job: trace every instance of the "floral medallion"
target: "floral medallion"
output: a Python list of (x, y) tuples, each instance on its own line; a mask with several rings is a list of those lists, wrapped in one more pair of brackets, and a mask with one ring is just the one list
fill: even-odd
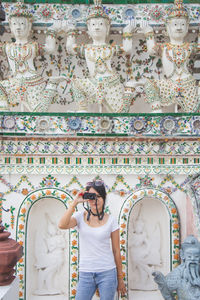
[(171, 116), (166, 116), (168, 117), (164, 117), (161, 121), (160, 126), (161, 132), (165, 133), (166, 134), (170, 134), (174, 133), (173, 134), (177, 131), (178, 127), (178, 122), (176, 118), (175, 120), (175, 118)]

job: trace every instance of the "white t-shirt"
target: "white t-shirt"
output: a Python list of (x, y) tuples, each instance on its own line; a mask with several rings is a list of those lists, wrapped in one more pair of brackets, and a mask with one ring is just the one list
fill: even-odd
[(84, 219), (84, 212), (76, 212), (73, 216), (77, 222), (77, 228), (79, 232), (79, 238), (80, 244), (79, 242), (80, 248), (79, 246), (80, 251), (79, 270), (85, 272), (101, 272), (106, 271), (112, 269), (116, 267), (112, 250), (111, 243), (111, 233), (115, 231), (119, 228), (117, 221), (110, 215), (106, 223), (99, 227), (92, 227), (87, 224)]

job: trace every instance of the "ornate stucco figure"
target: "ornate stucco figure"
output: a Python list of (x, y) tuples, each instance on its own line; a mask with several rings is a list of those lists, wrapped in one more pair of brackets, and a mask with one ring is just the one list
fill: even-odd
[(15, 42), (0, 43), (0, 54), (5, 56), (7, 58), (11, 72), (11, 77), (7, 80), (0, 81), (0, 110), (9, 110), (13, 107), (17, 107), (21, 111), (28, 110), (26, 111), (44, 112), (48, 110), (48, 108), (56, 94), (57, 84), (61, 78), (57, 77), (51, 77), (48, 82), (38, 74), (35, 68), (34, 63), (35, 58), (45, 52), (52, 53), (55, 48), (55, 32), (57, 24), (55, 23), (47, 33), (46, 42), (45, 44), (39, 44), (34, 41), (29, 41), (29, 37), (31, 32), (33, 17), (24, 3), (18, 2), (12, 6), (9, 16), (9, 24), (11, 31), (15, 38)]
[(153, 272), (154, 279), (158, 285), (162, 295), (165, 300), (175, 300), (175, 295), (174, 297), (173, 292), (177, 292), (178, 300), (200, 300), (200, 242), (192, 235), (187, 237), (183, 243), (180, 251), (180, 255), (183, 262), (176, 268), (172, 271), (165, 277), (161, 272)]
[(108, 112), (128, 112), (132, 101), (133, 95), (130, 87), (125, 87), (120, 81), (120, 77), (112, 67), (111, 64), (112, 60), (115, 55), (126, 55), (131, 53), (132, 49), (132, 34), (133, 26), (130, 24), (125, 27), (123, 31), (123, 46), (107, 44), (107, 39), (109, 35), (110, 25), (110, 19), (102, 7), (101, 3), (95, 3), (95, 6), (91, 8), (87, 18), (88, 33), (92, 40), (92, 44), (85, 44), (80, 46), (76, 44), (75, 30), (68, 31), (68, 36), (66, 44), (67, 52), (71, 54), (78, 55), (86, 60), (87, 66), (89, 70), (89, 78), (78, 78), (73, 81), (73, 93), (74, 99), (78, 104), (78, 111), (88, 111), (88, 104), (97, 103), (101, 113), (103, 105)]
[(38, 271), (37, 276), (37, 288), (34, 292), (35, 295), (58, 295), (62, 293), (61, 289), (57, 287), (57, 283), (60, 272), (64, 263), (64, 250), (66, 246), (65, 244), (65, 240), (61, 232), (57, 229), (57, 225), (51, 219), (48, 214), (45, 214), (45, 217), (47, 225), (46, 231), (40, 229), (36, 234), (35, 243), (35, 254), (36, 260), (35, 267)]
[(147, 42), (147, 48), (149, 53), (154, 56), (159, 55), (162, 60), (163, 70), (165, 78), (160, 80), (152, 79), (148, 79), (145, 85), (146, 100), (151, 106), (153, 112), (161, 112), (162, 107), (168, 106), (172, 104), (179, 105), (183, 112), (193, 112), (197, 111), (200, 103), (200, 88), (188, 69), (188, 64), (192, 54), (200, 52), (200, 35), (198, 38), (198, 43), (183, 42), (188, 32), (189, 22), (189, 17), (187, 12), (183, 6), (182, 0), (175, 0), (174, 6), (170, 13), (168, 14), (166, 22), (166, 27), (170, 42), (160, 44), (155, 42), (153, 29), (149, 26), (143, 28)]
[(148, 236), (145, 227), (144, 221), (140, 218), (135, 221), (133, 233), (130, 236), (129, 244), (130, 257), (130, 261), (132, 272), (130, 278), (131, 278), (129, 286), (131, 290), (156, 290), (157, 287), (153, 279), (152, 273), (155, 269), (155, 267), (161, 265), (160, 244), (160, 229), (157, 223), (152, 234), (150, 239)]

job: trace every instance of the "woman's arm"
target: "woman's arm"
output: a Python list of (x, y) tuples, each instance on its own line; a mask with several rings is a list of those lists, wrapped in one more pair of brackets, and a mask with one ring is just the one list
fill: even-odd
[(75, 210), (76, 207), (78, 203), (80, 203), (84, 201), (82, 197), (83, 196), (83, 192), (79, 192), (77, 196), (69, 206), (67, 210), (63, 216), (60, 220), (58, 225), (60, 229), (69, 229), (76, 226), (77, 225), (77, 221), (76, 220), (72, 215)]
[(122, 296), (125, 295), (126, 291), (126, 288), (123, 279), (122, 264), (120, 250), (120, 244), (119, 233), (119, 229), (111, 233), (112, 248), (115, 261), (117, 270), (118, 284), (118, 293), (121, 293)]

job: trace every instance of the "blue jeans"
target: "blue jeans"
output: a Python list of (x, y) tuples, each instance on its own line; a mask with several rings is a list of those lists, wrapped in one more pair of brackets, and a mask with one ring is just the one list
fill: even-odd
[(77, 289), (76, 300), (91, 300), (97, 288), (99, 289), (100, 296), (100, 300), (114, 300), (115, 295), (117, 287), (117, 277), (116, 268), (110, 270), (101, 272), (80, 272), (79, 275), (79, 280)]

